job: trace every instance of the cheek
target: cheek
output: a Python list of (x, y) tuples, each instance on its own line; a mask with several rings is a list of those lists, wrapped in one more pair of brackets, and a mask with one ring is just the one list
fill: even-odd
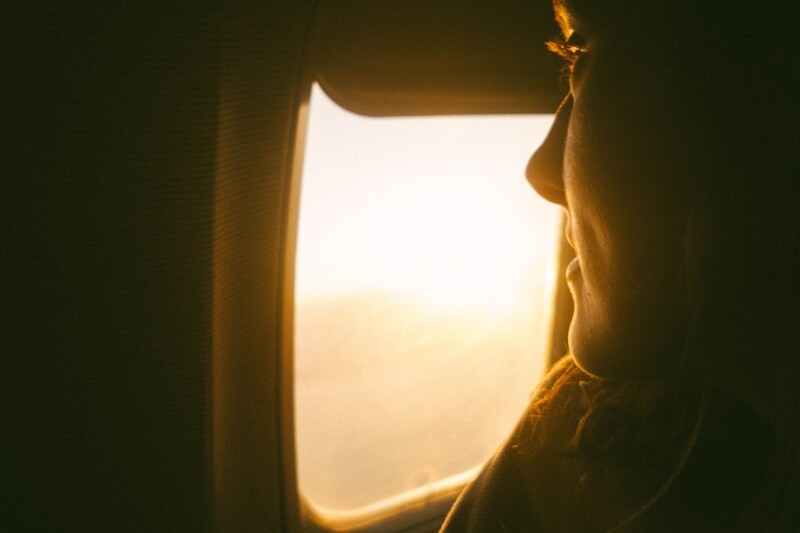
[(675, 110), (680, 106), (668, 101), (669, 97), (661, 94), (640, 95), (616, 86), (608, 80), (593, 78), (588, 71), (580, 97), (575, 99), (566, 140), (564, 159), (564, 183), (568, 200), (578, 215), (592, 221), (591, 233), (603, 244), (620, 240), (618, 246), (627, 246), (626, 255), (642, 247), (664, 245), (680, 226), (679, 220), (685, 218), (691, 194), (688, 187), (688, 176), (694, 175), (686, 163), (695, 159), (691, 154), (698, 151), (698, 144), (687, 137), (685, 121)]
[(582, 278), (572, 286), (576, 309), (570, 332), (570, 348), (581, 366), (591, 373), (608, 377), (655, 376), (668, 370), (679, 354), (683, 329), (683, 312), (681, 283), (683, 234), (686, 217), (686, 200), (679, 185), (681, 180), (670, 171), (669, 150), (652, 131), (658, 124), (629, 113), (636, 105), (612, 114), (608, 107), (597, 109), (590, 105), (594, 100), (588, 84), (581, 101), (576, 101), (565, 148), (564, 181), (575, 240), (581, 260)]
[(625, 211), (603, 210), (608, 204), (596, 204), (590, 213), (575, 209), (575, 239), (581, 263), (581, 275), (571, 286), (576, 311), (570, 330), (569, 346), (576, 358), (586, 371), (605, 377), (655, 377), (669, 370), (681, 355), (685, 312), (682, 251), (682, 229), (676, 218), (658, 215), (631, 207)]

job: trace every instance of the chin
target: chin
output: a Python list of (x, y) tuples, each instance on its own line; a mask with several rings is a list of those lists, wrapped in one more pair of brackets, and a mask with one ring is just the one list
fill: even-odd
[(569, 352), (580, 369), (593, 376), (609, 379), (640, 380), (659, 380), (670, 379), (678, 367), (680, 352), (665, 345), (656, 345), (643, 339), (627, 338), (624, 342), (610, 343), (597, 334), (589, 336), (583, 335), (573, 319), (568, 338)]

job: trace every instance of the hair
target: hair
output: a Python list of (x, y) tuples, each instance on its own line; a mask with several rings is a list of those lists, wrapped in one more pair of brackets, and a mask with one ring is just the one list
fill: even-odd
[(688, 1), (675, 3), (672, 25), (675, 37), (671, 45), (682, 83), (682, 96), (690, 112), (702, 118), (716, 144), (708, 149), (711, 168), (691, 183), (694, 203), (686, 231), (685, 266), (690, 323), (683, 365), (693, 377), (715, 385), (729, 374), (740, 387), (743, 375), (773, 391), (768, 413), (794, 448), (800, 450), (796, 419), (800, 421), (800, 398), (795, 389), (800, 376), (800, 144), (800, 37), (788, 15), (794, 8), (788, 0), (777, 0), (767, 5), (757, 2)]
[(678, 3), (676, 30), (692, 39), (676, 39), (673, 45), (675, 61), (682, 64), (684, 97), (690, 110), (703, 118), (719, 145), (714, 147), (714, 171), (695, 183), (692, 191), (696, 201), (686, 233), (686, 267), (690, 321), (683, 364), (685, 371), (711, 394), (721, 388), (749, 403), (756, 396), (756, 409), (773, 427), (777, 435), (771, 450), (763, 491), (750, 522), (740, 530), (794, 531), (800, 528), (800, 400), (797, 385), (800, 381), (800, 162), (800, 39), (789, 15), (795, 7), (783, 0), (771, 3), (703, 1)]

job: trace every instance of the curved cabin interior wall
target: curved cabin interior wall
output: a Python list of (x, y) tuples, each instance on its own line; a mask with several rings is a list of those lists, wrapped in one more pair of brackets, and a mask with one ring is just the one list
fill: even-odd
[(3, 214), (4, 274), (1, 393), (3, 500), (0, 504), (0, 531), (287, 531), (283, 508), (277, 395), (279, 258), (286, 179), (291, 160), (300, 64), (312, 2), (234, 1), (222, 3), (108, 3), (85, 6), (32, 6), (18, 1), (4, 7), (4, 63), (12, 68), (2, 98), (5, 136)]
[[(4, 9), (4, 61), (10, 68), (2, 100), (5, 137), (3, 347), (0, 381), (4, 487), (0, 527), (4, 531), (102, 530), (107, 531), (299, 531), (294, 480), (290, 395), (280, 387), (288, 370), (281, 360), (282, 256), (285, 252), (289, 185), (303, 86), (302, 61), (315, 1), (232, 0), (208, 5), (117, 3), (67, 8), (13, 2)], [(422, 105), (440, 89), (426, 84), (420, 65), (415, 100)], [(396, 13), (399, 3), (379, 3), (387, 8), (381, 17)], [(341, 0), (342, 13), (359, 2)], [(402, 19), (412, 25), (420, 12)]]

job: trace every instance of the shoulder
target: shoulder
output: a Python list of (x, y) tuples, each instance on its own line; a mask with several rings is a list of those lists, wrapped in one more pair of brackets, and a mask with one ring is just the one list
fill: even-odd
[[(572, 485), (576, 480), (576, 457), (572, 454), (563, 453), (579, 419), (578, 389), (565, 386), (565, 380), (573, 381), (577, 375), (571, 359), (565, 358), (555, 365), (533, 394), (532, 400), (511, 436), (487, 463), (474, 481), (468, 485), (452, 509), (441, 531), (449, 533), (497, 531), (510, 533), (569, 530), (554, 522), (553, 503), (571, 500)], [(547, 435), (541, 433), (545, 427)], [(546, 445), (540, 440), (544, 436)]]
[(485, 466), (479, 475), (464, 491), (448, 516), (442, 531), (448, 533), (497, 531), (504, 532), (523, 532), (604, 531), (618, 524), (633, 513), (655, 492), (655, 485), (642, 477), (634, 466), (583, 453), (577, 444), (577, 436), (586, 420), (588, 406), (587, 395), (592, 394), (594, 378), (582, 372), (570, 358), (564, 358), (556, 364), (533, 394), (529, 405), (510, 437)]

